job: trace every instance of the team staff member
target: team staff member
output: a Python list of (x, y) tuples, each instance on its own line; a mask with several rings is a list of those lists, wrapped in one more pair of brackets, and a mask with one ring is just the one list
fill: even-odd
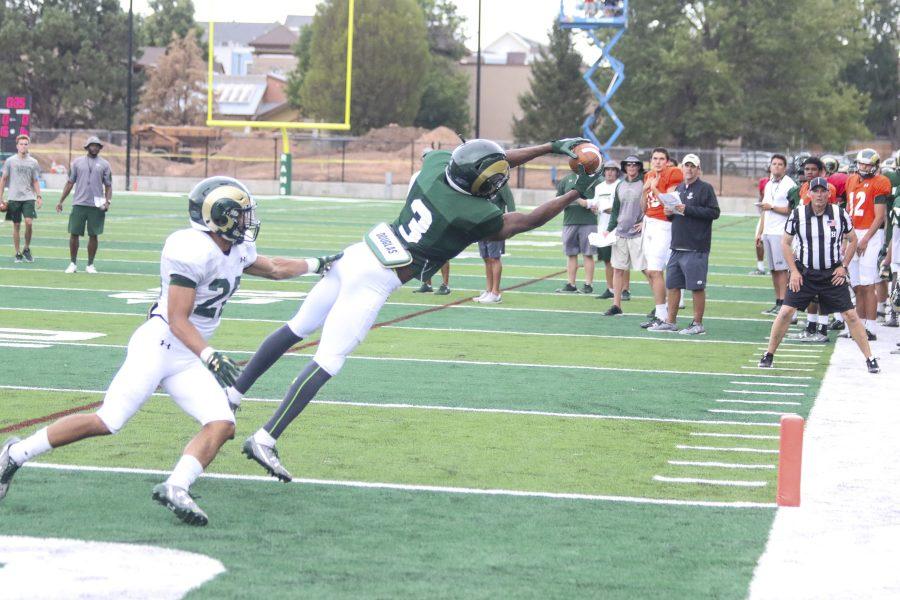
[[(595, 265), (594, 256), (596, 248), (589, 244), (588, 236), (597, 231), (597, 215), (587, 207), (586, 201), (574, 202), (565, 208), (563, 218), (562, 241), (564, 251), (567, 257), (567, 282), (563, 287), (555, 290), (559, 293), (576, 293), (580, 290), (576, 287), (579, 254), (583, 257), (584, 271), (584, 282), (580, 292), (587, 294), (593, 293), (593, 281)], [(571, 173), (557, 183), (557, 195), (561, 196), (571, 189), (575, 184), (577, 177), (576, 173)], [(588, 199), (593, 199), (595, 191), (591, 190)]]
[(94, 260), (98, 247), (98, 236), (103, 233), (105, 217), (111, 203), (112, 189), (111, 169), (109, 163), (98, 155), (103, 145), (97, 136), (90, 136), (84, 146), (87, 154), (73, 161), (69, 175), (56, 208), (57, 214), (63, 211), (63, 204), (74, 185), (73, 207), (69, 217), (68, 230), (70, 237), (69, 245), (71, 262), (64, 272), (74, 274), (77, 270), (77, 256), (81, 237), (87, 232), (89, 239), (86, 273), (95, 273)]
[[(678, 331), (682, 335), (700, 335), (706, 333), (702, 323), (705, 310), (705, 287), (707, 279), (709, 254), (711, 247), (712, 222), (720, 217), (720, 212), (716, 195), (711, 185), (700, 179), (700, 160), (696, 154), (688, 154), (682, 159), (683, 181), (675, 189), (681, 201), (671, 211), (667, 209), (666, 213), (671, 216), (672, 228), (671, 255), (667, 265), (666, 278), (668, 313), (667, 320), (650, 328), (651, 331), (670, 332)], [(692, 290), (693, 308), (693, 321), (687, 328), (677, 331), (676, 321), (681, 295), (683, 289)]]
[(641, 173), (643, 165), (639, 158), (632, 155), (622, 161), (621, 166), (625, 174), (614, 192), (613, 205), (607, 232), (615, 231), (616, 239), (612, 246), (611, 261), (614, 271), (614, 292), (613, 305), (602, 316), (615, 316), (623, 314), (621, 304), (627, 287), (628, 275), (631, 269), (640, 270), (646, 274), (646, 265), (642, 250), (642, 232), (644, 224), (643, 203), (643, 184)]
[[(782, 242), (785, 255), (794, 257), (792, 246), (795, 238), (798, 242), (796, 260), (790, 263), (790, 280), (785, 301), (772, 326), (768, 347), (759, 362), (760, 368), (772, 368), (774, 355), (788, 328), (795, 311), (803, 309), (817, 296), (824, 313), (838, 311), (842, 313), (851, 335), (865, 357), (868, 371), (875, 374), (880, 371), (877, 358), (872, 355), (865, 329), (853, 307), (847, 284), (849, 257), (856, 253), (858, 240), (848, 214), (837, 206), (829, 203), (828, 182), (819, 176), (810, 182), (812, 201), (793, 210), (788, 220)], [(847, 239), (846, 255), (841, 251), (845, 235)]]
[(641, 324), (644, 329), (665, 321), (668, 316), (667, 310), (665, 281), (663, 275), (669, 257), (671, 242), (671, 224), (659, 199), (660, 194), (673, 192), (683, 179), (682, 171), (676, 166), (669, 166), (670, 155), (667, 149), (658, 146), (651, 151), (651, 171), (644, 176), (644, 192), (642, 200), (645, 214), (643, 236), (643, 253), (647, 267), (647, 274), (652, 290), (655, 306), (654, 314), (649, 321)]
[[(13, 222), (13, 240), (15, 252), (14, 262), (34, 262), (30, 247), (33, 229), (33, 219), (37, 218), (36, 209), (42, 208), (42, 200), (39, 183), (40, 169), (37, 161), (29, 155), (30, 139), (27, 135), (19, 135), (16, 139), (17, 153), (6, 160), (3, 165), (2, 175), (0, 175), (0, 204), (3, 204), (3, 194), (8, 182), (9, 190), (7, 210), (5, 220)], [(20, 223), (25, 220), (24, 248), (20, 253)]]
[(794, 181), (786, 175), (787, 161), (785, 155), (775, 154), (770, 161), (770, 177), (764, 188), (760, 206), (761, 213), (757, 233), (757, 245), (763, 247), (768, 258), (775, 295), (775, 305), (762, 313), (772, 315), (777, 314), (782, 304), (787, 285), (788, 273), (787, 258), (782, 254), (781, 241), (788, 216), (793, 208), (788, 197), (790, 192), (796, 185)]
[[(615, 191), (619, 183), (620, 170), (619, 163), (613, 160), (608, 160), (603, 165), (604, 180), (596, 185), (594, 195), (594, 199), (581, 201), (597, 215), (598, 221), (598, 233), (606, 232), (610, 221)], [(597, 249), (597, 259), (603, 263), (605, 268), (605, 276), (606, 290), (595, 298), (602, 299), (609, 299), (614, 297), (614, 272), (611, 262), (612, 249), (610, 245)]]
[[(478, 245), (480, 255), (485, 263), (486, 283), (486, 290), (480, 296), (473, 298), (474, 302), (486, 304), (496, 304), (502, 301), (500, 290), (502, 270), (502, 256), (505, 252), (505, 240), (479, 240)], [(515, 201), (508, 184), (503, 186), (497, 196), (490, 201), (504, 212), (515, 212)]]
[(876, 284), (880, 281), (878, 259), (878, 255), (884, 243), (884, 234), (885, 210), (892, 193), (890, 179), (878, 173), (880, 157), (874, 149), (865, 149), (858, 152), (856, 159), (857, 171), (847, 181), (847, 204), (856, 234), (859, 240), (855, 255), (849, 265), (851, 284), (856, 295), (858, 312), (863, 321), (870, 340), (877, 339), (873, 332), (876, 319)]

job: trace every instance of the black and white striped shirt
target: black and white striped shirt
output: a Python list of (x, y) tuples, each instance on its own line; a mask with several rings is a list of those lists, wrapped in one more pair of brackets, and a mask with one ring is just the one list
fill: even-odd
[(802, 265), (809, 269), (824, 270), (832, 269), (840, 264), (843, 258), (841, 245), (844, 236), (852, 230), (852, 224), (846, 211), (833, 204), (827, 205), (822, 215), (816, 217), (811, 204), (806, 204), (793, 209), (785, 225), (785, 232), (795, 237), (795, 256)]

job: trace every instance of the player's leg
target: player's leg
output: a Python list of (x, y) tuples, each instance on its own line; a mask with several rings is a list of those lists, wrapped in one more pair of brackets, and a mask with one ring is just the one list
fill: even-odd
[(18, 262), (21, 258), (21, 251), (20, 246), (21, 238), (20, 233), (21, 221), (15, 221), (14, 219), (13, 224), (12, 234), (13, 240), (15, 257)]
[(663, 223), (655, 219), (645, 219), (645, 227), (643, 252), (647, 265), (647, 275), (653, 296), (655, 308), (655, 318), (660, 321), (668, 321), (668, 308), (666, 300), (666, 290), (664, 272), (667, 263), (666, 256), (669, 250), (669, 245)]
[(155, 391), (162, 377), (168, 371), (168, 362), (159, 344), (160, 333), (156, 321), (166, 330), (165, 323), (158, 319), (152, 319), (136, 330), (129, 342), (126, 359), (108, 387), (103, 403), (96, 413), (68, 415), (39, 430), (22, 441), (12, 438), (5, 443), (0, 458), (0, 500), (5, 495), (14, 472), (24, 463), (52, 450), (91, 437), (105, 435), (118, 432)]
[(763, 354), (758, 366), (765, 368), (772, 368), (774, 355), (783, 339), (797, 310), (795, 307), (785, 303), (782, 306), (771, 327), (769, 341), (766, 353)]
[(88, 235), (88, 244), (87, 248), (88, 254), (88, 266), (92, 266), (95, 258), (98, 247), (98, 236), (94, 235)]
[(32, 237), (33, 227), (33, 218), (27, 216), (23, 218), (25, 226), (24, 237), (24, 243), (23, 252), (30, 251), (30, 245)]
[(500, 257), (487, 259), (490, 261), (491, 279), (491, 293), (495, 298), (499, 299), (501, 295), (500, 290), (502, 271), (502, 261)]

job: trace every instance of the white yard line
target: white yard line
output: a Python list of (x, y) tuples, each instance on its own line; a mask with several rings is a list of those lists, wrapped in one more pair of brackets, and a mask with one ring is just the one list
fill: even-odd
[(713, 451), (711, 452), (728, 452), (751, 453), (774, 454), (778, 454), (779, 450), (741, 447), (718, 447), (704, 446), (682, 445), (677, 445), (676, 448), (680, 450)]
[(716, 399), (713, 401), (720, 403), (736, 403), (741, 404), (764, 405), (779, 405), (800, 406), (802, 402), (784, 401), (762, 400), (730, 399)]
[(721, 409), (709, 409), (706, 411), (711, 413), (730, 414), (757, 415), (763, 415), (782, 416), (786, 414), (794, 414), (789, 411), (773, 411), (751, 410)]
[[(779, 359), (778, 362), (780, 364), (805, 365), (817, 365), (821, 363), (817, 361), (797, 361), (783, 360)], [(754, 363), (758, 363), (760, 361), (757, 359), (750, 359), (746, 362)], [(800, 358), (810, 358), (812, 357), (801, 356)]]
[(728, 383), (735, 385), (754, 385), (763, 386), (786, 387), (809, 387), (809, 384), (781, 383), (757, 382), (735, 381), (731, 381)]
[(875, 375), (866, 374), (861, 355), (852, 340), (839, 339), (818, 396), (811, 410), (804, 434), (801, 504), (798, 508), (780, 508), (777, 512), (765, 551), (759, 560), (750, 588), (749, 600), (806, 600), (859, 598), (888, 600), (900, 597), (900, 476), (896, 458), (900, 455), (900, 417), (898, 357), (888, 354), (900, 339), (900, 332), (878, 326), (878, 341), (871, 343), (874, 353), (881, 358), (882, 373)]
[[(721, 508), (775, 508), (773, 503), (693, 501), (605, 495), (500, 489), (489, 489), (407, 484), (345, 480), (329, 480), (305, 478), (296, 478), (291, 482), (295, 484), (390, 490), (406, 492), (422, 492), (476, 495), (522, 497), (568, 500), (602, 501), (635, 504), (690, 506)], [(149, 475), (163, 477), (169, 475), (168, 471), (149, 469), (69, 465), (46, 463), (27, 463), (26, 467), (65, 471)], [(203, 473), (202, 478), (247, 481), (268, 484), (281, 484), (272, 477), (231, 474)]]
[(776, 465), (758, 464), (750, 464), (728, 463), (709, 461), (690, 461), (668, 460), (668, 464), (675, 466), (706, 467), (718, 468), (739, 469), (762, 470), (772, 470), (776, 469)]
[(766, 487), (767, 481), (723, 480), (696, 478), (684, 478), (668, 477), (657, 475), (652, 480), (664, 483), (693, 484), (722, 486), (737, 487)]
[(719, 433), (715, 432), (690, 432), (690, 436), (701, 437), (710, 437), (734, 439), (746, 439), (769, 440), (780, 440), (779, 436), (775, 435), (749, 434)]
[(740, 394), (761, 395), (791, 396), (804, 396), (804, 393), (800, 392), (775, 392), (767, 391), (745, 390), (726, 389), (722, 392)]

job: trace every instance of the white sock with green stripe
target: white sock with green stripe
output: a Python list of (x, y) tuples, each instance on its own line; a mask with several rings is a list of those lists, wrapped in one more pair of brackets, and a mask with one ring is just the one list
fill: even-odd
[(281, 404), (263, 428), (276, 440), (287, 427), (300, 413), (323, 386), (332, 376), (313, 360), (309, 362), (293, 382)]

